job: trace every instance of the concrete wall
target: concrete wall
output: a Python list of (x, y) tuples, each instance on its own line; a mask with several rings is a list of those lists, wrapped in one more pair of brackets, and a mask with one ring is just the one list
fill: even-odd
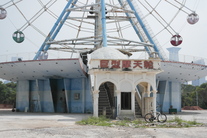
[(41, 111), (40, 96), (38, 87), (37, 82), (38, 84), (38, 80), (36, 81), (37, 80), (35, 80), (29, 81), (30, 85), (29, 83), (30, 88), (28, 94), (29, 92), (29, 99), (30, 97), (29, 102), (30, 100), (29, 105), (30, 103), (29, 110), (32, 112), (41, 112)]
[(176, 108), (178, 112), (181, 112), (181, 84), (178, 82), (172, 82), (171, 85), (172, 85), (171, 90), (171, 98), (170, 102), (171, 100), (171, 106), (172, 104), (173, 108)]
[(39, 80), (38, 86), (39, 88), (40, 95), (41, 99), (40, 97), (41, 105), (41, 111), (44, 112), (54, 112), (54, 108), (52, 96), (50, 84), (49, 78), (48, 80)]
[(50, 86), (49, 79), (47, 80), (31, 80), (29, 85), (30, 87), (29, 93), (30, 97), (30, 108), (29, 108), (31, 112), (54, 112), (53, 100), (52, 99), (51, 90)]
[(25, 111), (25, 108), (29, 108), (29, 81), (25, 80), (26, 81), (19, 81), (17, 82), (17, 86), (16, 101), (16, 110), (19, 111)]

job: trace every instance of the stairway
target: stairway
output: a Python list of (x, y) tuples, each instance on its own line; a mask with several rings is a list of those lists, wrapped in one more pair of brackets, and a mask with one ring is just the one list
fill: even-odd
[[(103, 115), (105, 114), (107, 118), (108, 116), (108, 118), (112, 117), (112, 108), (111, 108), (108, 96), (107, 91), (105, 88), (104, 84), (102, 84), (99, 89), (100, 90), (99, 95), (99, 104), (98, 102), (99, 106), (98, 110), (99, 112), (99, 116)], [(104, 113), (104, 109), (106, 109), (106, 113)]]
[[(141, 113), (141, 109), (139, 105), (137, 100), (136, 99), (135, 97), (135, 114), (136, 118), (141, 118), (142, 117)], [(136, 94), (137, 94), (137, 93), (136, 92)]]

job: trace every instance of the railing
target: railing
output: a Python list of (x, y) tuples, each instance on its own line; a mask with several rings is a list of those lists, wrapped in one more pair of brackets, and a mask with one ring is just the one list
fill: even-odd
[[(198, 57), (194, 56), (186, 55), (181, 55), (181, 53), (178, 57), (178, 61), (180, 62), (189, 63), (199, 64), (203, 65), (207, 65), (207, 58)], [(176, 61), (174, 60), (168, 60), (171, 61)]]
[[(160, 45), (154, 34), (151, 28), (150, 27), (150, 26), (147, 21), (144, 17), (144, 16), (138, 5), (136, 1), (132, 1), (133, 4), (137, 13), (138, 13), (142, 20), (142, 21), (144, 24), (146, 28), (148, 33), (149, 33), (150, 37), (152, 37), (153, 42), (156, 44), (157, 48), (159, 51), (159, 52), (162, 56), (165, 61), (167, 58), (167, 57), (164, 51)], [(146, 39), (149, 39), (146, 37), (145, 35)]]
[[(18, 61), (18, 59), (21, 60), (33, 60), (33, 58), (35, 54), (35, 52), (29, 52), (27, 53), (18, 53), (8, 54), (0, 55), (0, 63), (3, 62)], [(185, 55), (180, 54), (179, 53), (178, 58), (178, 62), (191, 63), (199, 64), (203, 65), (207, 65), (207, 58), (199, 57), (195, 56)], [(69, 53), (57, 52), (50, 52), (52, 53), (48, 53), (49, 57), (49, 59), (54, 59), (67, 58), (71, 58), (71, 55)], [(73, 54), (73, 58), (76, 58), (80, 55), (78, 54), (74, 55)], [(139, 58), (139, 56), (132, 56), (132, 60), (133, 59)], [(169, 61), (177, 61), (177, 60), (166, 60)], [(145, 59), (148, 59), (148, 56), (146, 56)], [(20, 58), (22, 59), (19, 59)]]
[[(35, 56), (35, 52), (28, 52), (26, 53), (12, 53), (0, 55), (0, 63), (3, 62), (8, 62), (22, 60), (33, 60), (34, 56)], [(54, 59), (67, 58), (71, 58), (71, 55), (71, 54), (67, 52), (51, 51), (52, 52), (48, 52), (48, 59)], [(72, 58), (78, 58), (79, 56), (78, 52), (77, 54), (73, 54), (73, 57)]]
[(31, 60), (33, 58), (35, 53), (33, 52), (29, 52), (31, 53), (18, 53), (8, 54), (0, 55), (0, 62), (8, 62), (12, 61), (25, 60)]

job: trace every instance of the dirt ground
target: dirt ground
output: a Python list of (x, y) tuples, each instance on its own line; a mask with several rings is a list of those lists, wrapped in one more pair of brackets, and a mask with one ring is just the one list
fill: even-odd
[(174, 115), (167, 115), (168, 118), (172, 118), (176, 116), (186, 120), (195, 120), (206, 124), (202, 127), (180, 128), (139, 128), (117, 127), (112, 127), (90, 126), (83, 126), (75, 124), (76, 121), (81, 120), (92, 115), (74, 114), (69, 114), (47, 113), (28, 113), (12, 112), (9, 110), (0, 110), (0, 138), (60, 138), (207, 138), (207, 110), (198, 110), (194, 111), (190, 110), (186, 110), (181, 113)]

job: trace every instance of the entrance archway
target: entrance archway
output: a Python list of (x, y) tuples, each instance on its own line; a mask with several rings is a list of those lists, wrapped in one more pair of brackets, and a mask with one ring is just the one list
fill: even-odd
[(149, 82), (139, 82), (136, 86), (136, 92), (135, 97), (141, 109), (141, 113), (143, 117), (144, 115), (152, 110), (156, 111), (156, 92), (157, 92), (155, 88), (156, 87), (152, 87), (155, 85), (153, 85)]
[(99, 88), (99, 92), (98, 109), (98, 114), (99, 116), (103, 115), (109, 118), (112, 118), (116, 111), (115, 112), (116, 106), (116, 98), (114, 97), (115, 85), (112, 83), (108, 81), (103, 83), (102, 83)]

